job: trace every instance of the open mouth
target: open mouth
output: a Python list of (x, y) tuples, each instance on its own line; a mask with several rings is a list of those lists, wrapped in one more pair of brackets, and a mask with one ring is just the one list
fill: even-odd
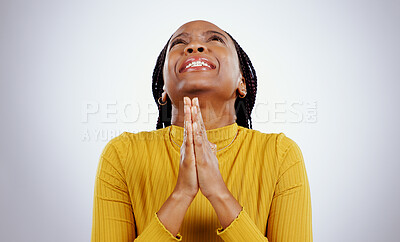
[(203, 71), (212, 70), (216, 68), (216, 66), (210, 61), (206, 58), (202, 57), (190, 57), (182, 64), (179, 70), (180, 73), (186, 72), (197, 71)]

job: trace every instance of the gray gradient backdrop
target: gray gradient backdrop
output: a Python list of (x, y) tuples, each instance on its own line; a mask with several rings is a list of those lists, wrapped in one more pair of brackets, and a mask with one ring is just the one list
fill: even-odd
[(137, 1), (15, 1), (0, 2), (0, 88), (1, 92), (0, 197), (0, 241), (90, 241), (94, 180), (100, 154), (107, 141), (124, 130), (134, 132), (154, 129), (157, 118), (151, 92), (151, 77), (156, 58), (169, 37), (180, 25), (190, 20), (203, 19), (213, 22), (233, 35), (251, 58), (259, 77), (259, 89), (254, 117), (254, 128), (264, 132), (283, 132), (298, 143), (303, 153), (311, 187), (314, 241), (394, 241), (399, 238), (400, 214), (399, 142), (399, 81), (400, 5), (399, 1), (250, 1)]

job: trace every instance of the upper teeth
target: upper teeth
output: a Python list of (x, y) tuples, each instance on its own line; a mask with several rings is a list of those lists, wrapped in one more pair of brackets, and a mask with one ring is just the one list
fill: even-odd
[(209, 65), (206, 63), (202, 61), (194, 61), (190, 63), (184, 68), (187, 68), (197, 66), (206, 66), (211, 68), (210, 65)]

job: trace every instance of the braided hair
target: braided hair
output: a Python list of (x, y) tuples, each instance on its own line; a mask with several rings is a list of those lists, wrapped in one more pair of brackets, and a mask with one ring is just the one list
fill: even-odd
[[(238, 56), (240, 68), (246, 84), (247, 95), (243, 98), (236, 98), (234, 106), (237, 119), (236, 123), (241, 126), (252, 129), (252, 124), (251, 113), (255, 103), (257, 88), (257, 78), (255, 70), (248, 56), (236, 41), (229, 33), (225, 32), (233, 41)], [(172, 36), (171, 36), (159, 55), (152, 76), (152, 90), (154, 99), (157, 105), (158, 105), (159, 115), (156, 126), (156, 129), (164, 128), (171, 125), (172, 107), (171, 101), (168, 96), (165, 105), (159, 105), (158, 100), (163, 92), (164, 81), (163, 76), (163, 67), (165, 62), (166, 54), (169, 42)]]

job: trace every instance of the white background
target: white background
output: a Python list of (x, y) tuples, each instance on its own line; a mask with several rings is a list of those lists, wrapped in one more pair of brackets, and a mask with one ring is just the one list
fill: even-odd
[[(154, 130), (157, 116), (151, 90), (151, 77), (157, 56), (172, 33), (186, 21), (201, 19), (211, 21), (231, 34), (249, 55), (257, 72), (259, 83), (256, 110), (253, 114), (254, 129), (269, 133), (283, 132), (297, 143), (302, 150), (311, 187), (314, 241), (393, 241), (399, 238), (400, 199), (399, 156), (399, 97), (395, 95), (399, 90), (400, 1), (332, 1), (97, 1), (9, 1), (0, 2), (0, 87), (1, 93), (0, 196), (0, 241), (90, 241), (94, 180), (100, 154), (108, 140), (122, 131)], [(316, 113), (310, 123), (306, 117), (309, 102), (317, 104), (311, 111)], [(290, 107), (303, 111), (293, 117)]]

